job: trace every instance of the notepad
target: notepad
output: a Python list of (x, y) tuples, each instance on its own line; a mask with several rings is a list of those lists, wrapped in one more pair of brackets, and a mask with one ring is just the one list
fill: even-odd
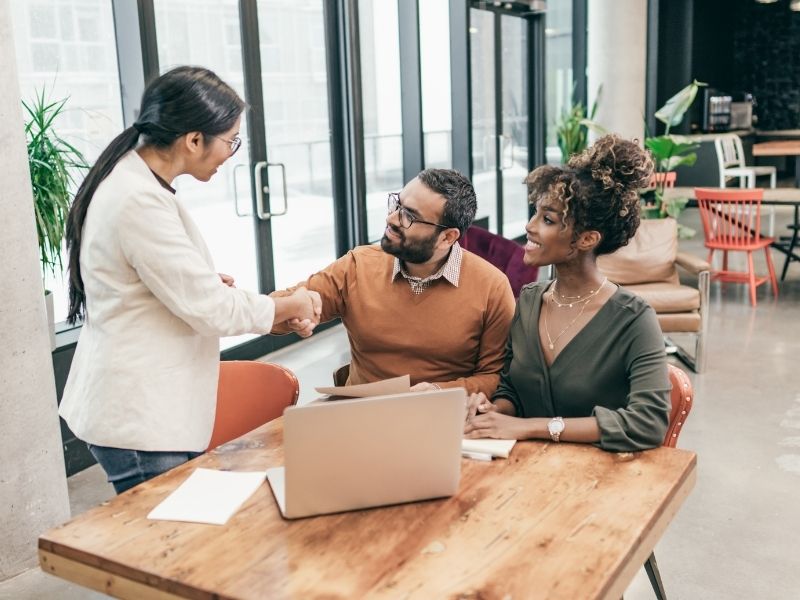
[(502, 439), (481, 438), (477, 439), (462, 439), (462, 452), (467, 452), (483, 454), (488, 454), (494, 457), (503, 458), (508, 458), (510, 452), (517, 440), (512, 439)]
[(177, 521), (224, 525), (265, 480), (265, 472), (235, 472), (198, 468), (177, 488), (148, 514), (148, 519)]

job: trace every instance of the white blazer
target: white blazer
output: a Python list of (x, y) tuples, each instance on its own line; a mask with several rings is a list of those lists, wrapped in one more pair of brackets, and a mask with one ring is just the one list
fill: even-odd
[(178, 197), (162, 187), (137, 152), (132, 151), (123, 157), (94, 193), (83, 228), (80, 262), (87, 302), (87, 318), (80, 335), (59, 411), (73, 432), (84, 441), (96, 445), (148, 451), (203, 451), (209, 442), (214, 422), (219, 366), (219, 336), (249, 333), (269, 334), (274, 320), (274, 302), (268, 296), (225, 286), (214, 269), (211, 256), (195, 223)]

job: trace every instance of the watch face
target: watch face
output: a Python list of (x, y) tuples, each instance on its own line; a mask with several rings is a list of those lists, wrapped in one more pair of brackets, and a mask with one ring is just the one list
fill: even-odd
[(548, 423), (548, 431), (551, 433), (560, 433), (564, 431), (565, 425), (563, 421), (554, 419)]

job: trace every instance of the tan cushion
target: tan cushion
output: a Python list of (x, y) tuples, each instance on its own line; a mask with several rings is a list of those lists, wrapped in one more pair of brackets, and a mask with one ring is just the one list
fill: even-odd
[(658, 314), (658, 320), (663, 333), (682, 332), (700, 332), (701, 328), (701, 318), (699, 313), (694, 312), (688, 313), (666, 313)]
[(636, 234), (629, 244), (612, 254), (598, 257), (598, 266), (603, 274), (611, 281), (624, 285), (662, 281), (679, 282), (675, 265), (678, 244), (677, 231), (677, 222), (671, 218), (664, 219), (643, 219)]
[(693, 311), (700, 309), (700, 293), (698, 289), (682, 285), (676, 285), (669, 283), (660, 282), (625, 286), (626, 289), (640, 296), (658, 313), (677, 313)]

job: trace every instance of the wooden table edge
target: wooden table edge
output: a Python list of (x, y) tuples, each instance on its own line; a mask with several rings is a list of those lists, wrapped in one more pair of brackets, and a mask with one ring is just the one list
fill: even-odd
[(692, 452), (692, 459), (687, 465), (680, 481), (673, 489), (671, 494), (664, 502), (664, 509), (651, 521), (651, 525), (640, 541), (619, 564), (617, 569), (608, 580), (608, 584), (600, 593), (598, 597), (607, 600), (620, 600), (638, 571), (643, 568), (644, 563), (654, 550), (655, 546), (694, 487), (697, 479), (697, 455)]

